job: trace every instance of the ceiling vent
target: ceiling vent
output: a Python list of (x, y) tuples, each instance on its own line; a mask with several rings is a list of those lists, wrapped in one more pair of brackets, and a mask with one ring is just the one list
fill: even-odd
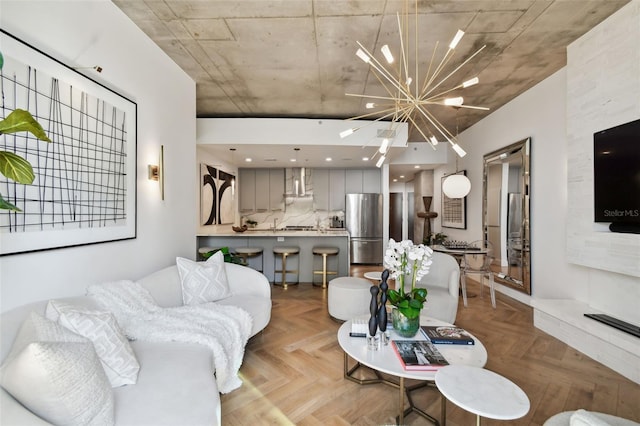
[(396, 135), (396, 131), (395, 130), (383, 129), (377, 129), (377, 137), (379, 138), (394, 139)]

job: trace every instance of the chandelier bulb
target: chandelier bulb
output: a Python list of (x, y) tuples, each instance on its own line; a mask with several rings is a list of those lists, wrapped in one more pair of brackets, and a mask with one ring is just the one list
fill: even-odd
[(465, 34), (462, 30), (458, 30), (456, 34), (451, 42), (449, 46), (449, 49), (455, 49), (457, 45)]
[(453, 143), (452, 145), (452, 149), (457, 153), (460, 158), (464, 157), (467, 153), (456, 143)]
[(390, 50), (388, 44), (387, 46), (386, 44), (382, 46), (381, 51), (383, 54), (388, 63), (391, 64), (394, 62), (394, 58)]
[(386, 158), (384, 155), (382, 155), (377, 162), (376, 165), (377, 168), (380, 168), (384, 162)]
[(389, 139), (385, 138), (382, 141), (381, 146), (380, 144), (379, 152), (384, 155), (387, 151), (389, 143)]
[(366, 63), (370, 63), (370, 58), (362, 49), (358, 49), (356, 53), (357, 56)]
[(339, 134), (341, 138), (344, 138), (354, 133), (355, 130), (353, 128), (349, 128), (349, 129), (343, 131)]
[(376, 104), (372, 102), (368, 102), (370, 103), (366, 103), (365, 107), (368, 109), (372, 109), (376, 107)]
[(463, 105), (464, 100), (463, 97), (457, 97), (455, 98), (445, 98), (444, 101), (444, 105), (451, 106), (459, 106)]
[(462, 83), (462, 87), (465, 88), (475, 85), (479, 83), (479, 78), (477, 77), (475, 77)]
[(438, 141), (436, 137), (435, 136), (431, 136), (429, 140), (430, 140), (431, 144), (434, 146), (438, 145)]

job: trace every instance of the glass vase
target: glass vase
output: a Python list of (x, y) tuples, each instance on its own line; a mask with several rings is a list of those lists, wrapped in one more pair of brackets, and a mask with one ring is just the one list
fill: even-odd
[(393, 306), (392, 313), (392, 322), (394, 330), (399, 336), (406, 337), (410, 338), (416, 335), (420, 327), (420, 318), (419, 314), (415, 319), (410, 319), (400, 312), (400, 310)]

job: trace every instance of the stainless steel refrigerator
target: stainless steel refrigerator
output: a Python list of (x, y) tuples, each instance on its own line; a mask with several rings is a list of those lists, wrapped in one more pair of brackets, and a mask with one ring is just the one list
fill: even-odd
[(381, 194), (367, 193), (363, 194), (346, 194), (346, 200), (345, 225), (350, 235), (350, 255), (351, 263), (358, 264), (382, 264), (383, 258), (383, 203)]

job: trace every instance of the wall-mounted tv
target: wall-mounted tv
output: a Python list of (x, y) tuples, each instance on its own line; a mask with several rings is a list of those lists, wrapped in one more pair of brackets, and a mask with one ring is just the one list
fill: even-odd
[(611, 231), (634, 233), (640, 233), (640, 119), (594, 133), (594, 222), (613, 223), (610, 227)]

